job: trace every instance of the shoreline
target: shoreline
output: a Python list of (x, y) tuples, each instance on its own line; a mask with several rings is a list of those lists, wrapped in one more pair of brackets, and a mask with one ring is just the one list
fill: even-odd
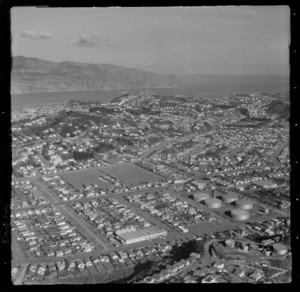
[[(101, 91), (51, 91), (31, 92), (15, 94), (11, 94), (11, 111), (19, 111), (28, 108), (38, 107), (62, 104), (70, 100), (87, 101), (103, 103), (108, 103), (114, 98), (126, 93), (133, 94), (143, 91), (152, 91), (158, 94), (174, 96), (189, 97), (207, 99), (211, 99), (220, 98), (231, 94), (240, 93), (257, 94), (266, 93), (266, 91), (255, 92), (251, 91), (244, 92), (240, 91), (236, 92), (224, 90), (222, 93), (216, 92), (207, 92), (201, 93), (201, 89), (188, 88), (182, 87), (169, 87), (167, 88), (149, 88), (127, 89), (99, 90)], [(285, 94), (286, 91), (275, 91), (267, 91), (267, 94), (274, 94), (278, 93)], [(177, 92), (171, 92), (175, 90)]]
[(133, 88), (115, 89), (111, 89), (93, 90), (84, 90), (66, 91), (31, 91), (20, 93), (10, 93), (11, 96), (23, 95), (27, 94), (36, 93), (61, 93), (80, 92), (107, 92), (123, 90), (125, 94), (126, 89), (127, 90), (138, 90), (136, 91), (147, 90), (164, 89), (183, 88), (181, 87), (177, 87), (172, 86), (168, 87), (159, 87), (143, 88), (145, 87), (137, 88)]

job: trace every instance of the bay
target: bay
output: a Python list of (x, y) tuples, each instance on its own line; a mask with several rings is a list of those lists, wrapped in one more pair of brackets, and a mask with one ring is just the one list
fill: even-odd
[(150, 90), (158, 94), (165, 95), (177, 95), (187, 97), (218, 98), (233, 93), (260, 93), (264, 92), (268, 93), (287, 92), (289, 91), (289, 80), (288, 76), (270, 75), (241, 75), (220, 74), (216, 75), (202, 75), (197, 77), (197, 80), (190, 80), (186, 81), (179, 86), (167, 88), (152, 88), (130, 89), (124, 89), (100, 91), (83, 91), (61, 92), (34, 92), (11, 95), (11, 106), (12, 110), (17, 110), (26, 107), (60, 103), (70, 100), (91, 101), (96, 101), (102, 103), (106, 103), (125, 92), (130, 94), (142, 91), (146, 91)]

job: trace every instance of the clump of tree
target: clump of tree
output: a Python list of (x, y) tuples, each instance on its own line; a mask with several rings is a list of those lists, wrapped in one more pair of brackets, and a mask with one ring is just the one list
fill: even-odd
[(214, 106), (215, 108), (226, 109), (234, 108), (237, 106), (232, 104), (231, 105), (219, 104), (215, 104)]
[(247, 108), (241, 107), (237, 110), (238, 112), (239, 113), (249, 118), (250, 117), (249, 110)]
[(177, 103), (170, 101), (160, 101), (160, 106), (163, 107), (174, 107), (178, 104)]
[(237, 93), (236, 96), (237, 97), (250, 97), (248, 98), (252, 97), (248, 94), (241, 93)]
[(123, 146), (123, 145), (132, 146), (134, 145), (134, 141), (133, 143), (132, 139), (121, 137), (117, 137), (116, 139), (116, 143), (117, 142)]
[(163, 139), (156, 136), (153, 137), (149, 137), (148, 140), (151, 145), (154, 144), (155, 144), (161, 141)]
[(92, 152), (80, 152), (74, 151), (76, 152), (73, 152), (74, 159), (77, 161), (85, 160), (89, 159), (94, 158), (94, 153)]
[(76, 127), (74, 125), (70, 126), (65, 124), (65, 126), (64, 124), (60, 131), (60, 135), (64, 137), (68, 136), (66, 135), (68, 134), (72, 137), (74, 137), (75, 136), (73, 132), (76, 131)]
[(171, 250), (170, 251), (170, 257), (176, 262), (181, 260), (182, 259), (187, 259), (193, 251), (194, 252), (198, 252), (197, 249), (196, 242), (194, 241), (189, 241), (184, 243), (180, 246), (173, 246)]
[(41, 155), (47, 160), (51, 159), (50, 158), (50, 156), (46, 153), (48, 153), (49, 145), (49, 143), (45, 144), (47, 145), (43, 145), (43, 147), (41, 151)]
[(92, 107), (94, 108), (90, 108), (89, 111), (90, 112), (99, 112), (107, 114), (111, 114), (115, 113), (115, 109), (111, 108), (103, 107)]
[(290, 105), (283, 102), (284, 101), (277, 100), (273, 100), (269, 105), (267, 111), (271, 113), (279, 115), (282, 118), (286, 120), (288, 120), (290, 115)]
[(152, 115), (151, 109), (150, 107), (143, 106), (138, 109), (129, 109), (128, 112), (133, 115), (134, 115), (150, 114), (151, 113)]
[(102, 142), (97, 145), (97, 146), (93, 148), (93, 151), (97, 153), (102, 153), (115, 149), (115, 146), (109, 143), (103, 142)]
[(209, 122), (205, 122), (203, 123), (204, 125), (207, 130), (211, 130), (212, 128), (211, 124), (207, 123)]

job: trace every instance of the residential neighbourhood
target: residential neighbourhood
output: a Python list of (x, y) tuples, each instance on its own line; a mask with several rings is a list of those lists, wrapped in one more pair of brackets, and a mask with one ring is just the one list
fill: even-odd
[(124, 94), (106, 103), (72, 101), (51, 106), (27, 108), (12, 114), (13, 170), (11, 211), (12, 247), (12, 280), (17, 284), (92, 283), (260, 283), (289, 282), (291, 278), (290, 215), (290, 185), (289, 130), (287, 121), (280, 113), (272, 111), (272, 104), (277, 99), (270, 94), (235, 94), (212, 100), (161, 96), (148, 90), (134, 94)]

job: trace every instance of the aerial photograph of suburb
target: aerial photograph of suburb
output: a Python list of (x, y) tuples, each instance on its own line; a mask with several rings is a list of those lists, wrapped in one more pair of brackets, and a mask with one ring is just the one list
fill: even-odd
[(12, 163), (10, 211), (11, 255), (11, 284), (16, 285), (144, 284), (193, 283), (292, 283), (292, 262), (290, 220), (290, 76), (289, 53), (291, 12), (289, 6), (241, 6), (48, 8), (44, 7), (14, 7), (10, 10), (11, 58), (12, 67), (10, 72)]

